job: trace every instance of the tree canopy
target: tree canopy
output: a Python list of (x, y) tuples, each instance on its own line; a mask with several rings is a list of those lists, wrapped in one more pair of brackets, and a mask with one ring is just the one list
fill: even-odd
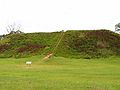
[(115, 30), (116, 32), (120, 32), (120, 23), (119, 23), (115, 25)]

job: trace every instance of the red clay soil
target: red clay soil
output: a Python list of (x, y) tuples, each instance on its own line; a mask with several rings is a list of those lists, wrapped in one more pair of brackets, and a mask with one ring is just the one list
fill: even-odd
[(35, 44), (27, 44), (29, 45), (24, 45), (26, 46), (21, 47), (17, 50), (19, 54), (20, 53), (28, 52), (32, 53), (36, 52), (43, 48), (44, 48), (46, 47), (41, 45)]
[(4, 45), (0, 45), (0, 53), (4, 52), (5, 51), (9, 48), (9, 45), (5, 44)]

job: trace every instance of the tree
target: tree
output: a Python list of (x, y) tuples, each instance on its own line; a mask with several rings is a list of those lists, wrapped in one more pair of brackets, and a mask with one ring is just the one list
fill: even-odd
[(10, 34), (17, 34), (24, 33), (20, 30), (21, 28), (21, 26), (14, 23), (15, 24), (8, 25), (6, 28), (6, 29), (9, 35)]
[(115, 25), (115, 31), (119, 33), (120, 33), (120, 23), (119, 23)]

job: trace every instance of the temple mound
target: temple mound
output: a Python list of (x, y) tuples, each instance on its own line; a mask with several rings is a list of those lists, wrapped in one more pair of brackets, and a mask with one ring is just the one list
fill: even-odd
[[(54, 53), (55, 56), (59, 56), (73, 58), (84, 58), (88, 59), (93, 58), (102, 58), (112, 56), (120, 56), (120, 34), (118, 34), (108, 30), (69, 30), (65, 32), (64, 31), (64, 35), (61, 41), (56, 49)], [(53, 52), (54, 48), (56, 45), (58, 40), (61, 36), (61, 32), (57, 32), (47, 33), (41, 32), (43, 33), (30, 33), (14, 34), (3, 36), (5, 37), (0, 40), (0, 58), (15, 57), (15, 58), (26, 57), (36, 55), (40, 55), (44, 54), (45, 55), (51, 52)]]

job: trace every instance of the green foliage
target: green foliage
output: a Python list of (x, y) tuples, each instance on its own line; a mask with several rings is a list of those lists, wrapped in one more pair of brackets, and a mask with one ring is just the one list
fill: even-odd
[[(114, 33), (110, 31), (105, 30), (101, 30), (97, 31), (95, 30), (93, 31), (87, 31), (86, 33), (86, 31), (82, 33), (79, 31), (78, 31), (71, 33), (73, 35), (70, 35), (70, 32), (69, 34), (69, 38), (66, 39), (68, 39), (67, 41), (69, 42), (67, 42), (69, 46), (77, 51), (77, 52), (82, 54), (84, 56), (82, 57), (88, 58), (86, 57), (91, 58), (107, 57), (111, 55), (120, 55), (120, 39), (119, 35)], [(73, 33), (77, 33), (78, 34), (73, 34)]]
[[(93, 58), (108, 57), (112, 55), (116, 55), (119, 56), (120, 54), (120, 35), (116, 33), (112, 32), (108, 30), (84, 30), (78, 31), (74, 30), (70, 30), (65, 32), (64, 31), (64, 36), (58, 47), (55, 52), (55, 56), (71, 57), (76, 58)], [(6, 35), (4, 39), (0, 41), (0, 45), (4, 45), (4, 46), (8, 45), (9, 47), (4, 49), (3, 47), (1, 50), (2, 52), (0, 53), (2, 57), (7, 53), (8, 54), (13, 57), (26, 57), (41, 54), (45, 55), (50, 52), (52, 52), (57, 43), (58, 40), (61, 36), (61, 32), (54, 32), (52, 33), (30, 33), (16, 34)], [(19, 52), (20, 51), (22, 52)]]

